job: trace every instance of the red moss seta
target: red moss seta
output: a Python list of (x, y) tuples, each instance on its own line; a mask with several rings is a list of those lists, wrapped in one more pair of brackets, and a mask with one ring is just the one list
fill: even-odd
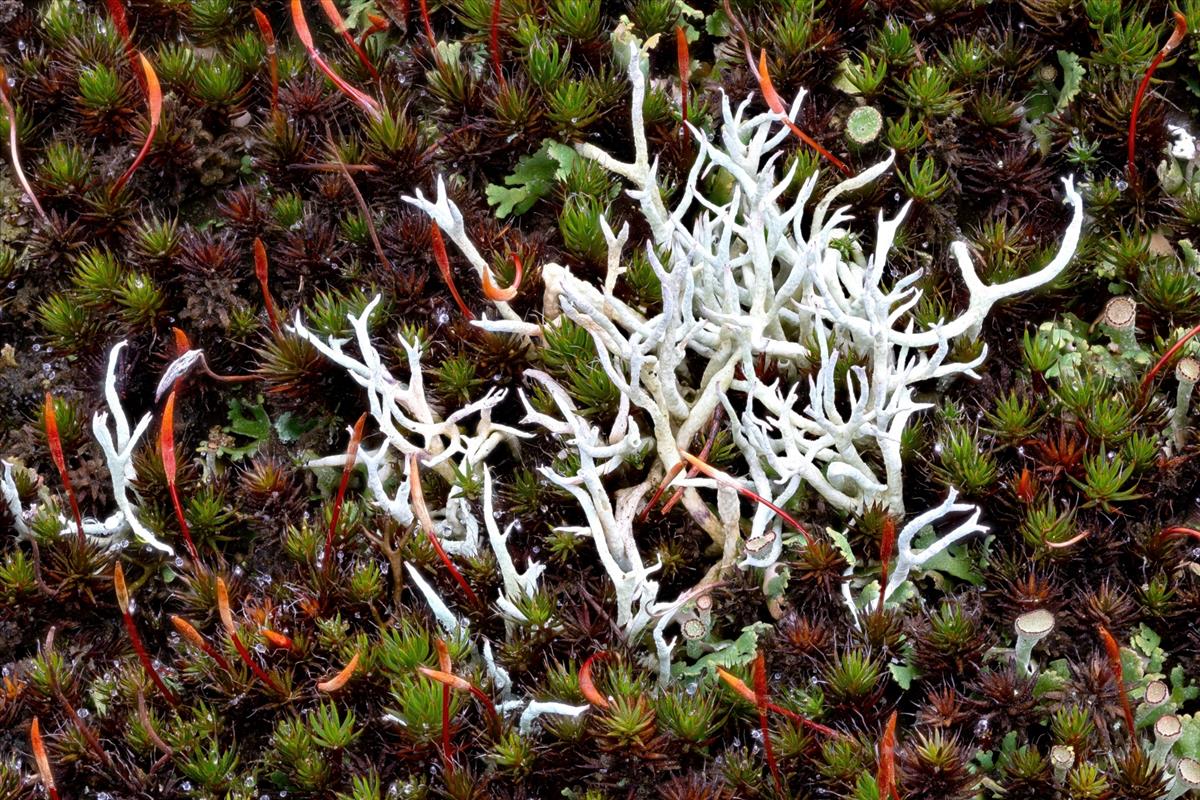
[(729, 485), (745, 497), (769, 508), (795, 528), (805, 539), (808, 546), (812, 547), (814, 543), (812, 536), (803, 525), (782, 508), (758, 494), (746, 488), (726, 474), (715, 469), (703, 461), (684, 451), (680, 451), (681, 456), (691, 464), (710, 477)]
[(477, 686), (466, 679), (456, 675), (422, 666), (417, 668), (421, 674), (447, 686), (453, 690), (470, 692), (480, 703), (487, 713), (491, 724), (497, 724), (499, 720), (498, 712), (491, 698)]
[(253, 674), (262, 682), (274, 691), (282, 696), (287, 694), (283, 688), (264, 670), (259, 666), (235, 632), (229, 634), (232, 642), (241, 659), (247, 664)]
[(186, 620), (178, 615), (171, 615), (170, 620), (180, 636), (193, 644), (204, 652), (226, 671), (231, 669), (229, 662)]
[(139, 53), (133, 42), (126, 12), (121, 0), (105, 0), (106, 6), (122, 39), (131, 70), (138, 81), (144, 94), (147, 89), (147, 83), (139, 68)]
[(651, 511), (657, 503), (669, 485), (682, 470), (685, 462), (682, 460), (675, 464), (669, 469), (645, 506), (635, 519), (638, 524), (645, 522)]
[[(813, 721), (797, 713), (768, 701), (767, 706), (770, 711), (784, 716), (796, 723), (821, 734), (838, 738), (845, 738), (846, 735), (829, 727)], [(757, 694), (739, 678), (718, 665), (717, 670), (718, 676), (736, 693), (744, 699), (757, 706)]]
[(489, 28), (489, 41), (492, 66), (496, 78), (502, 88), (506, 88), (506, 83), (501, 66), (502, 60), (499, 31), (501, 18), (501, 0), (493, 0)]
[(124, 624), (136, 654), (144, 670), (151, 681), (172, 706), (178, 706), (180, 701), (177, 695), (166, 685), (145, 648), (132, 616), (128, 591), (121, 562), (117, 562), (114, 568), (114, 588), (118, 604), (122, 614)]
[(127, 169), (118, 179), (113, 186), (111, 194), (115, 196), (136, 172), (148, 154), (151, 147), (160, 122), (162, 110), (162, 93), (160, 84), (153, 66), (142, 53), (138, 52), (137, 55), (144, 78), (145, 91), (148, 107), (148, 128), (144, 143)]
[(387, 18), (368, 13), (367, 17), (370, 24), (368, 28), (361, 34), (358, 41), (360, 47), (365, 47), (366, 42), (371, 36), (384, 31), (391, 26)]
[(57, 423), (56, 413), (52, 396), (48, 391), (45, 395), (44, 410), (44, 421), (50, 454), (66, 490), (74, 518), (76, 522), (78, 543), (82, 546), (85, 541), (85, 537), (81, 513), (76, 496), (69, 475), (66, 464)]
[(59, 800), (59, 796), (41, 732), (39, 719), (35, 716), (32, 722), (30, 734), (31, 749), (38, 769), (39, 777), (51, 800)]
[[(452, 740), (451, 717), (451, 690), (449, 685), (443, 683), (441, 698), (441, 737), (444, 766), (448, 774), (454, 772), (454, 750)], [(436, 638), (434, 642), (436, 651), (438, 656), (439, 668), (444, 673), (452, 673), (452, 664), (446, 642), (440, 638)]]
[[(714, 412), (710, 424), (707, 438), (698, 458), (703, 461), (707, 460), (715, 441), (724, 412), (719, 406)], [(684, 487), (680, 487), (664, 505), (661, 512), (665, 516), (682, 497), (685, 491)], [(688, 469), (688, 478), (694, 477), (700, 471), (694, 466)]]
[(176, 481), (177, 466), (174, 439), (174, 407), (176, 392), (173, 388), (165, 402), (159, 436), (159, 449), (173, 506), (185, 545), (193, 561), (199, 562), (199, 554), (190, 533), (179, 497)]
[[(375, 251), (381, 263), (389, 273), (394, 273), (395, 269), (388, 258), (384, 249), (374, 222), (371, 210), (353, 178), (348, 166), (341, 158), (336, 158), (335, 166), (342, 175), (355, 198), (361, 212)], [(353, 165), (360, 167), (367, 167), (373, 165)]]
[(603, 709), (608, 709), (610, 704), (605, 696), (599, 692), (594, 682), (592, 673), (594, 664), (598, 661), (607, 660), (611, 655), (606, 651), (598, 651), (587, 658), (579, 670), (579, 684), (580, 690), (584, 697), (591, 705)]
[(424, 498), (419, 475), (419, 462), (416, 454), (410, 454), (407, 458), (410, 491), (409, 494), (415, 515), (420, 526), (426, 533), (439, 558), (463, 591), (464, 594), (473, 607), (480, 609), (485, 607), (448, 556), (436, 535)]
[(1188, 341), (1200, 332), (1200, 324), (1185, 332), (1175, 344), (1171, 346), (1146, 374), (1139, 387), (1139, 403), (1144, 404), (1147, 398), (1147, 394), (1150, 385), (1157, 374), (1178, 352)]
[(1129, 123), (1127, 150), (1127, 173), (1131, 185), (1136, 187), (1140, 185), (1140, 176), (1135, 167), (1136, 145), (1135, 140), (1139, 113), (1144, 97), (1148, 90), (1152, 76), (1162, 62), (1182, 41), (1187, 32), (1187, 18), (1180, 12), (1174, 12), (1175, 22), (1174, 30), (1168, 40), (1155, 56), (1147, 69), (1135, 95)]
[(461, 312), (468, 321), (474, 320), (475, 316), (466, 305), (455, 284), (445, 244), (439, 228), (436, 222), (431, 224), (431, 244), (436, 263), (453, 297)]
[(371, 75), (373, 80), (379, 81), (379, 73), (371, 62), (362, 48), (354, 39), (344, 22), (333, 0), (318, 0), (323, 11), (336, 31), (340, 34), (349, 47), (353, 50), (359, 60)]
[(3, 106), (8, 120), (9, 134), (10, 154), (15, 174), (26, 196), (37, 213), (44, 223), (49, 223), (49, 218), (40, 203), (22, 168), (19, 153), (18, 124), (15, 111), (8, 93), (7, 72), (0, 66), (0, 102)]
[(255, 267), (255, 273), (262, 293), (270, 327), (274, 335), (279, 336), (281, 332), (277, 313), (269, 287), (269, 264), (265, 247), (261, 239), (256, 237), (253, 243), (253, 252)]
[(765, 659), (763, 653), (759, 651), (753, 663), (753, 676), (755, 684), (755, 704), (758, 711), (760, 728), (765, 754), (777, 791), (780, 796), (785, 796), (784, 785), (775, 756), (769, 728), (769, 698), (765, 667)]
[(760, 88), (769, 108), (775, 113), (782, 116), (784, 124), (803, 142), (814, 149), (823, 157), (829, 161), (841, 172), (848, 177), (852, 177), (854, 173), (849, 167), (801, 129), (787, 116), (786, 108), (771, 81), (767, 66), (766, 51), (762, 49), (758, 65), (758, 80)]
[(279, 74), (276, 42), (272, 27), (268, 18), (259, 8), (253, 7), (253, 12), (258, 29), (266, 47), (269, 73), (271, 81), (271, 108), (273, 114), (278, 111), (279, 81)]
[(1122, 711), (1133, 746), (1139, 749), (1140, 743), (1136, 733), (1134, 716), (1132, 707), (1125, 684), (1119, 645), (1105, 626), (1101, 624), (1098, 629), (1109, 663), (1112, 676), (1119, 693)]
[(256, 678), (281, 696), (286, 696), (287, 692), (264, 670), (255, 661), (239, 637), (234, 622), (229, 601), (228, 588), (223, 578), (218, 576), (216, 580), (216, 598), (219, 615), (229, 637), (242, 661), (247, 665)]
[(353, 86), (334, 71), (317, 51), (315, 44), (301, 5), (301, 0), (291, 0), (290, 6), (292, 21), (298, 37), (308, 53), (311, 61), (322, 71), (337, 88), (365, 111), (368, 115), (377, 120), (382, 116), (380, 104), (373, 98)]
[(680, 132), (685, 142), (689, 135), (687, 124), (688, 120), (688, 111), (690, 64), (690, 55), (685, 29), (681, 26), (677, 26), (675, 31), (677, 58), (680, 82), (681, 100), (681, 119)]
[[(894, 518), (889, 514), (884, 517), (882, 528), (880, 551), (881, 569), (880, 586), (885, 588), (888, 584), (890, 561), (893, 553), (896, 537), (896, 523)], [(884, 593), (881, 589), (879, 600), (878, 609), (881, 613), (884, 606)]]
[(327, 532), (323, 556), (322, 571), (323, 575), (328, 576), (333, 554), (334, 542), (349, 479), (355, 465), (358, 450), (368, 413), (364, 412), (358, 419), (353, 428), (346, 454), (346, 460), (335, 499)]
[(433, 531), (427, 531), (427, 535), (439, 558), (466, 596), (471, 605), (477, 608), (481, 608), (485, 606), (468, 584), (464, 577), (451, 560)]
[(895, 746), (898, 712), (893, 711), (886, 724), (879, 746), (876, 784), (880, 800), (900, 800), (896, 783), (895, 758)]
[(427, 4), (427, 0), (419, 0), (419, 10), (429, 47), (436, 63), (440, 64), (440, 56), (437, 49), (437, 40), (434, 33)]
[(516, 298), (519, 292), (523, 277), (523, 263), (518, 254), (514, 252), (511, 256), (514, 264), (514, 277), (512, 283), (506, 288), (499, 288), (493, 281), (489, 270), (484, 269), (482, 277), (482, 289), (485, 296), (490, 300), (498, 302), (508, 302)]
[(1200, 530), (1183, 526), (1171, 526), (1161, 530), (1159, 536), (1166, 538), (1187, 536), (1200, 540)]

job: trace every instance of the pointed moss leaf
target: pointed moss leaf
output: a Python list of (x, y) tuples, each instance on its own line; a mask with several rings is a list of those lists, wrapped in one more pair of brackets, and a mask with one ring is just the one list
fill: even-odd
[(853, 63), (849, 57), (844, 57), (838, 65), (836, 75), (832, 83), (833, 87), (849, 95), (858, 95), (860, 92), (850, 79), (850, 73)]
[(1054, 110), (1063, 110), (1080, 91), (1085, 69), (1078, 55), (1060, 49), (1057, 53), (1058, 60), (1063, 72), (1063, 85), (1058, 94)]
[(854, 792), (852, 796), (858, 800), (881, 800), (878, 786), (875, 778), (865, 772), (861, 772), (858, 776)]
[(350, 4), (344, 15), (344, 23), (347, 29), (358, 30), (367, 27), (364, 22), (369, 23), (368, 15), (379, 13), (374, 0), (353, 0)]

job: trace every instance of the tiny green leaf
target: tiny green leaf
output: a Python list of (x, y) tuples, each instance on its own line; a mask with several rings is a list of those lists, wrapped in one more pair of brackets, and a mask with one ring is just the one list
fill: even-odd
[(504, 185), (490, 184), (485, 191), (489, 204), (496, 207), (496, 217), (503, 218), (512, 215), (520, 215), (530, 210), (537, 201), (550, 193), (556, 180), (562, 179), (570, 169), (576, 156), (569, 147), (547, 140), (538, 151), (519, 160), (515, 171), (504, 179)]
[(916, 673), (915, 669), (907, 663), (893, 663), (889, 665), (889, 670), (896, 683), (901, 689), (906, 691), (910, 688)]
[(845, 533), (828, 527), (827, 526), (826, 531), (835, 547), (847, 563), (849, 567), (854, 568), (858, 563)]
[(1060, 49), (1057, 53), (1059, 63), (1063, 70), (1063, 85), (1056, 98), (1055, 110), (1063, 110), (1080, 91), (1082, 80), (1085, 74), (1085, 69), (1078, 55)]

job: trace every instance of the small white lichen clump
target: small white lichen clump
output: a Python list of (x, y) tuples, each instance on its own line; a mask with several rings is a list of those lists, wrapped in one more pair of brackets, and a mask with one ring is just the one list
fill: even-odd
[[(131, 428), (117, 390), (117, 369), (121, 352), (127, 342), (121, 341), (109, 351), (104, 389), (109, 412), (97, 412), (93, 418), (93, 433), (104, 454), (112, 485), (112, 492), (117, 511), (103, 520), (83, 519), (83, 533), (93, 541), (111, 547), (121, 547), (130, 543), (130, 533), (136, 541), (168, 555), (174, 555), (173, 548), (161, 541), (140, 521), (136, 505), (140, 501), (133, 486), (137, 478), (133, 465), (134, 451), (153, 418), (147, 413)], [(26, 511), (22, 505), (12, 478), (10, 465), (4, 463), (3, 483), (0, 490), (20, 535), (27, 537), (33, 534), (25, 521)], [(60, 516), (61, 535), (75, 535), (75, 524)], [(110, 412), (112, 417), (112, 430), (109, 425)]]

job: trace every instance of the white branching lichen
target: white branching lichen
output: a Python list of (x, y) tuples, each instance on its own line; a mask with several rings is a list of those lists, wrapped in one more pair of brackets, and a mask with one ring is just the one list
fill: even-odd
[(0, 460), (3, 470), (0, 480), (0, 495), (3, 499), (19, 538), (24, 539), (30, 538), (32, 533), (25, 518), (25, 510), (21, 501), (18, 488), (12, 473), (13, 465), (6, 461)]
[(103, 523), (103, 530), (92, 532), (85, 523), (85, 531), (91, 535), (98, 534), (114, 538), (128, 527), (137, 539), (163, 552), (173, 555), (173, 549), (156, 538), (139, 520), (130, 495), (135, 493), (131, 486), (137, 477), (132, 464), (134, 451), (138, 442), (149, 426), (152, 416), (146, 413), (131, 431), (116, 388), (116, 371), (120, 353), (126, 343), (122, 341), (113, 347), (109, 355), (104, 392), (112, 417), (114, 430), (110, 432), (107, 412), (97, 412), (93, 418), (93, 433), (103, 452), (111, 478), (114, 501), (120, 512)]
[[(174, 555), (173, 548), (160, 540), (140, 521), (137, 511), (138, 497), (133, 485), (137, 478), (133, 465), (134, 451), (150, 424), (152, 416), (146, 413), (131, 430), (117, 390), (117, 370), (121, 352), (127, 342), (121, 341), (109, 351), (104, 387), (104, 393), (109, 412), (100, 411), (94, 414), (92, 428), (94, 437), (101, 447), (110, 476), (114, 501), (118, 510), (103, 520), (84, 518), (83, 533), (93, 541), (109, 547), (120, 547), (128, 544), (130, 532), (137, 541), (170, 556)], [(14, 520), (15, 527), (19, 535), (26, 538), (33, 535), (27, 520), (38, 511), (35, 505), (28, 510), (23, 508), (8, 462), (1, 462), (4, 468), (0, 486), (0, 494)], [(59, 514), (60, 536), (74, 536), (77, 529), (75, 523)], [(112, 429), (108, 426), (111, 413)]]
[[(549, 432), (576, 456), (578, 468), (570, 475), (543, 466), (541, 475), (574, 498), (587, 524), (566, 531), (589, 538), (615, 592), (616, 624), (630, 641), (653, 637), (661, 680), (669, 678), (674, 641), (664, 635), (669, 624), (688, 622), (691, 641), (708, 631), (695, 606), (731, 568), (772, 568), (785, 545), (780, 517), (766, 504), (758, 504), (744, 533), (735, 495), (711, 477), (678, 476), (671, 487), (682, 491), (682, 505), (723, 554), (697, 585), (670, 602), (658, 600), (657, 565), (646, 562), (634, 532), (634, 521), (653, 488), (683, 465), (684, 453), (715, 418), (723, 415), (745, 471), (731, 480), (779, 507), (806, 487), (839, 512), (854, 516), (869, 506), (882, 506), (900, 527), (894, 567), (882, 591), (885, 601), (937, 555), (983, 528), (976, 507), (957, 502), (957, 492), (906, 522), (901, 441), (913, 416), (930, 405), (917, 399), (918, 385), (959, 376), (973, 377), (987, 350), (964, 362), (950, 357), (955, 340), (975, 338), (996, 303), (1054, 281), (1073, 258), (1082, 222), (1082, 199), (1068, 178), (1063, 193), (1073, 211), (1058, 252), (1046, 266), (1015, 280), (989, 286), (980, 279), (964, 242), (950, 245), (968, 298), (961, 313), (925, 327), (915, 320), (921, 272), (897, 276), (887, 260), (909, 205), (889, 220), (879, 215), (869, 255), (848, 225), (853, 217), (835, 202), (873, 183), (893, 165), (890, 157), (815, 198), (816, 174), (795, 190), (794, 170), (778, 170), (790, 132), (777, 112), (749, 115), (749, 99), (734, 107), (723, 97), (721, 128), (713, 139), (692, 127), (698, 153), (686, 179), (674, 194), (664, 191), (649, 152), (642, 116), (648, 66), (644, 45), (625, 37), (632, 102), (633, 161), (624, 162), (590, 144), (575, 145), (577, 153), (627, 180), (650, 235), (645, 255), (661, 286), (661, 307), (651, 314), (622, 300), (619, 291), (630, 227), (599, 222), (608, 247), (607, 271), (599, 287), (560, 264), (543, 264), (545, 326), (569, 320), (590, 334), (602, 369), (620, 393), (614, 421), (605, 432), (585, 420), (564, 388), (542, 371), (527, 372), (555, 411), (536, 410), (523, 393), (525, 431), (491, 424), (490, 413), (502, 394), (496, 391), (443, 420), (434, 416), (423, 396), (418, 353), (408, 344), (410, 381), (400, 383), (383, 367), (366, 331), (370, 308), (353, 321), (362, 360), (345, 355), (340, 341), (322, 342), (296, 322), (295, 330), (367, 388), (370, 410), (388, 440), (378, 451), (362, 451), (375, 501), (405, 525), (413, 521), (404, 489), (386, 495), (389, 446), (405, 457), (417, 454), (448, 478), (452, 458), (464, 469), (484, 469), (486, 530), (503, 580), (499, 603), (509, 622), (521, 622), (517, 601), (536, 593), (541, 564), (518, 573), (493, 514), (487, 457), (501, 440)], [(490, 267), (466, 235), (463, 218), (439, 179), (436, 199), (404, 198), (429, 214), (482, 277)], [(500, 319), (475, 322), (484, 330), (539, 337), (543, 329), (497, 302)], [(640, 482), (621, 488), (605, 484), (618, 467), (649, 454), (653, 464)], [(706, 194), (703, 181), (719, 169), (732, 187), (726, 197)], [(946, 525), (950, 528), (919, 549), (917, 534)], [(481, 418), (474, 434), (464, 433), (461, 423), (476, 412)], [(704, 498), (717, 490), (717, 514)], [(453, 492), (443, 516), (455, 518)], [(765, 362), (778, 377), (760, 377)], [(788, 113), (798, 113), (802, 92)], [(459, 519), (471, 513), (460, 503)], [(847, 604), (855, 611), (847, 581)]]
[[(497, 445), (529, 435), (518, 430), (491, 422), (492, 410), (503, 400), (507, 390), (494, 390), (442, 419), (436, 414), (426, 394), (420, 350), (402, 337), (398, 338), (406, 354), (409, 374), (407, 382), (394, 377), (370, 338), (369, 319), (382, 297), (377, 295), (357, 316), (349, 315), (359, 359), (343, 351), (348, 339), (331, 338), (327, 341), (307, 329), (297, 313), (292, 329), (298, 337), (312, 344), (323, 355), (346, 370), (352, 379), (367, 390), (368, 409), (375, 424), (385, 438), (377, 449), (359, 448), (358, 459), (364, 464), (373, 501), (404, 527), (412, 524), (414, 517), (408, 481), (402, 479), (391, 493), (384, 487), (394, 474), (402, 474), (407, 460), (412, 456), (453, 485), (456, 470), (460, 475), (474, 475)], [(435, 531), (447, 552), (471, 557), (478, 551), (479, 525), (458, 488), (454, 487)], [(309, 467), (341, 467), (345, 462), (344, 454), (312, 461)], [(462, 424), (475, 414), (479, 417), (472, 434)]]
[[(888, 269), (888, 256), (909, 206), (892, 219), (878, 218), (871, 255), (863, 255), (860, 239), (845, 228), (853, 217), (834, 202), (880, 178), (891, 166), (892, 157), (837, 185), (815, 202), (816, 175), (805, 180), (792, 200), (783, 201), (795, 183), (793, 170), (779, 176), (777, 168), (789, 132), (775, 112), (748, 116), (749, 99), (735, 109), (723, 98), (720, 136), (712, 140), (693, 127), (699, 153), (672, 209), (648, 151), (641, 114), (646, 88), (644, 49), (629, 42), (634, 160), (625, 163), (590, 144), (576, 145), (577, 152), (627, 180), (651, 234), (645, 253), (661, 284), (662, 310), (650, 317), (616, 296), (628, 226), (616, 234), (601, 221), (609, 248), (608, 271), (600, 288), (557, 264), (545, 264), (545, 314), (551, 325), (561, 315), (590, 332), (605, 372), (622, 394), (614, 430), (602, 441), (561, 422), (556, 427), (531, 414), (527, 419), (565, 437), (594, 463), (598, 454), (652, 446), (658, 457), (651, 479), (670, 470), (720, 407), (747, 468), (742, 484), (779, 506), (804, 485), (837, 510), (853, 515), (876, 503), (899, 521), (905, 517), (901, 440), (912, 416), (929, 405), (916, 400), (916, 387), (926, 381), (974, 375), (987, 350), (968, 362), (949, 359), (953, 340), (976, 337), (990, 310), (1001, 300), (1052, 282), (1066, 269), (1078, 243), (1083, 216), (1081, 198), (1068, 178), (1063, 191), (1073, 213), (1057, 255), (1041, 269), (1006, 283), (990, 285), (979, 279), (965, 243), (950, 245), (969, 298), (960, 314), (919, 329), (911, 313), (921, 298), (920, 272), (897, 276)], [(609, 572), (618, 590), (618, 611), (626, 622), (633, 617), (633, 602), (653, 589), (628, 533), (603, 513), (610, 504), (600, 491), (573, 489), (593, 527), (604, 532), (601, 559), (621, 555)], [(910, 544), (918, 530), (974, 507), (957, 503), (953, 492), (947, 500), (903, 527), (897, 565), (884, 592), (886, 597), (944, 547), (982, 529), (974, 516), (919, 553)], [(779, 559), (783, 541), (779, 518), (764, 504), (755, 510), (747, 540), (771, 544), (745, 555), (740, 566), (768, 567)], [(727, 532), (695, 492), (713, 481), (680, 478), (685, 506), (716, 543), (723, 545)], [(733, 181), (729, 200), (710, 199), (700, 182), (717, 168)], [(643, 412), (652, 425), (645, 446), (627, 404)], [(765, 357), (780, 375), (770, 383), (759, 378), (757, 368)], [(842, 385), (835, 379), (840, 361), (854, 361)], [(704, 365), (701, 370), (683, 369), (687, 354)], [(513, 326), (481, 321), (483, 328), (509, 331)], [(797, 113), (803, 92), (789, 111)]]

